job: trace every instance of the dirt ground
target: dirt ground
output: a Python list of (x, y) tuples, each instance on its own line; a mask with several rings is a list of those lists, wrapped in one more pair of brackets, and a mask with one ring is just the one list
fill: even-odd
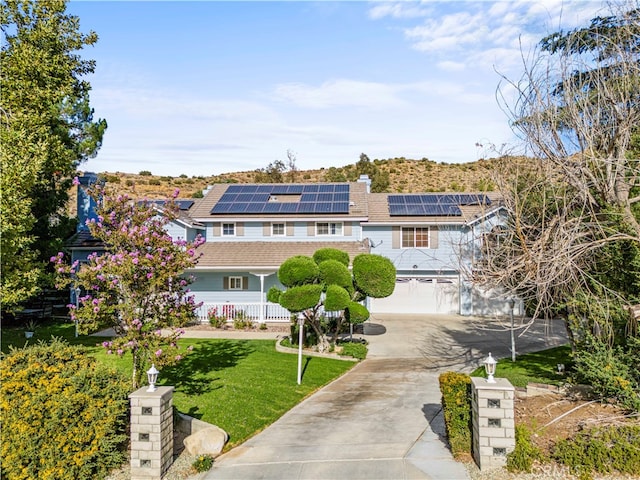
[(619, 408), (613, 405), (590, 401), (582, 398), (583, 395), (551, 393), (532, 396), (524, 394), (518, 394), (515, 403), (515, 413), (516, 425), (527, 425), (533, 433), (532, 440), (543, 452), (548, 453), (555, 443), (559, 440), (572, 437), (581, 430), (590, 427), (610, 425), (618, 425), (628, 422), (638, 423), (640, 420), (636, 417), (629, 417)]

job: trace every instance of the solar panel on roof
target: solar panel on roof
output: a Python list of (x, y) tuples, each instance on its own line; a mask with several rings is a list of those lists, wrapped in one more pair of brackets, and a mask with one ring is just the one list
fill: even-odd
[(318, 194), (316, 193), (303, 193), (300, 199), (300, 203), (313, 203), (317, 201)]
[[(349, 213), (349, 184), (261, 184), (259, 185), (230, 185), (210, 212), (214, 214), (273, 214), (284, 213), (288, 214), (303, 213)], [(300, 195), (298, 201), (278, 201), (277, 195)]]
[(388, 195), (388, 200), (389, 212), (391, 216), (405, 215), (412, 216), (428, 215), (435, 216), (457, 216), (461, 215), (460, 205), (490, 205), (490, 200), (486, 195), (470, 194), (408, 194), (404, 195)]

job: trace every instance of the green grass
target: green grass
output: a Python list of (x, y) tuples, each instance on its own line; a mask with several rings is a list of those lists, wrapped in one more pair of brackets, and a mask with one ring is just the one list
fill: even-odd
[[(302, 385), (297, 385), (297, 355), (276, 352), (274, 342), (269, 340), (181, 339), (178, 343), (184, 347), (192, 344), (193, 350), (176, 366), (163, 369), (159, 377), (158, 385), (175, 385), (173, 402), (175, 407), (181, 412), (218, 426), (228, 432), (230, 437), (227, 449), (241, 443), (266, 427), (314, 391), (338, 377), (354, 366), (353, 362), (314, 357), (304, 357)], [(131, 358), (128, 354), (121, 358), (109, 354), (99, 345), (105, 338), (81, 336), (74, 338), (74, 324), (45, 323), (37, 330), (33, 339), (26, 341), (23, 328), (2, 328), (2, 352), (8, 351), (10, 345), (20, 347), (38, 340), (49, 340), (52, 335), (64, 338), (70, 343), (88, 346), (89, 353), (102, 362), (114, 367), (128, 375), (131, 371)]]
[[(561, 363), (565, 365), (566, 370), (570, 370), (571, 360), (571, 350), (570, 346), (566, 345), (534, 353), (521, 355), (516, 357), (516, 362), (512, 362), (510, 358), (507, 358), (499, 360), (496, 369), (495, 377), (506, 378), (516, 387), (525, 387), (529, 383), (541, 383), (546, 384), (559, 385), (565, 382), (567, 373), (564, 375), (557, 374), (557, 364)], [(482, 377), (486, 377), (484, 367), (480, 367), (470, 374), (471, 376)]]

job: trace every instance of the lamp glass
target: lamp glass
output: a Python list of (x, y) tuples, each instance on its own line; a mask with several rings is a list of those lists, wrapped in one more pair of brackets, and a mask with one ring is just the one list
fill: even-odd
[(488, 356), (484, 361), (484, 365), (487, 376), (487, 383), (495, 383), (494, 376), (497, 362), (492, 356), (490, 352)]
[(155, 385), (157, 381), (159, 372), (156, 368), (154, 364), (152, 364), (151, 368), (146, 372), (148, 377), (149, 387), (146, 392), (152, 392), (156, 391), (156, 387)]

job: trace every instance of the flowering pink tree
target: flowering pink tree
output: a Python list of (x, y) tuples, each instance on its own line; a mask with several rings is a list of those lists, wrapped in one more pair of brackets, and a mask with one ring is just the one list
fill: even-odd
[(195, 250), (204, 240), (199, 236), (193, 243), (172, 239), (167, 233), (165, 227), (177, 215), (178, 209), (174, 201), (179, 191), (175, 192), (172, 200), (164, 203), (161, 215), (151, 202), (134, 202), (126, 196), (109, 197), (101, 186), (93, 186), (90, 192), (98, 205), (96, 209), (97, 218), (87, 222), (90, 233), (104, 243), (105, 253), (89, 255), (87, 263), (69, 265), (63, 253), (51, 258), (57, 268), (59, 286), (71, 284), (82, 289), (78, 307), (70, 305), (72, 320), (77, 321), (79, 333), (86, 334), (113, 327), (117, 335), (113, 340), (102, 343), (108, 352), (120, 355), (131, 352), (133, 359), (132, 388), (138, 388), (148, 367), (153, 363), (160, 367), (178, 362), (184, 353), (179, 350), (177, 340), (184, 330), (180, 329), (194, 319), (197, 306), (187, 287), (194, 279), (183, 275), (185, 270), (194, 266), (198, 260)]

